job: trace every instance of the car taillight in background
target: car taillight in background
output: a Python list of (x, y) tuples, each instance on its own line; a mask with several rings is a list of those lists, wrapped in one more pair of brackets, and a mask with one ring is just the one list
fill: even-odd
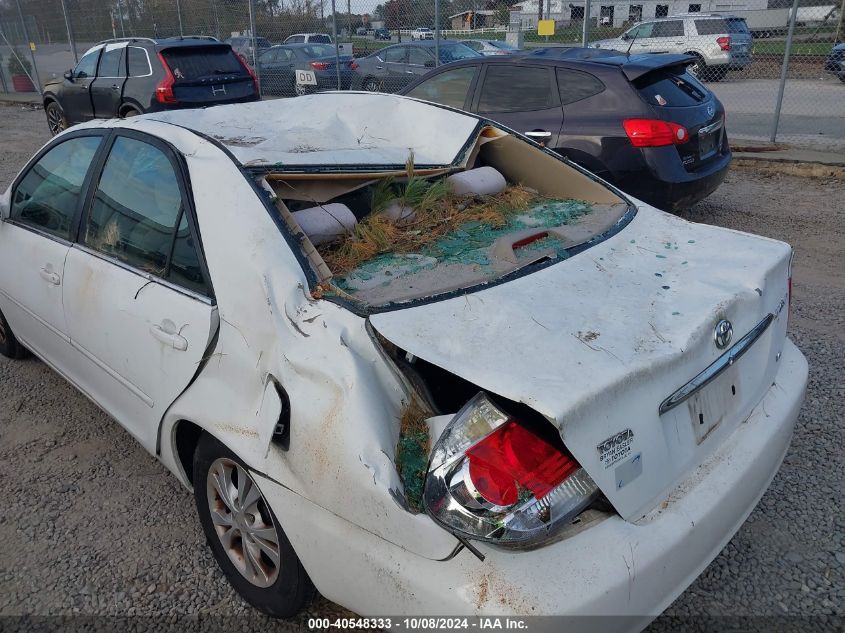
[(173, 91), (173, 86), (175, 82), (174, 76), (170, 68), (163, 55), (159, 51), (158, 57), (165, 72), (165, 78), (157, 83), (155, 93), (156, 99), (159, 103), (166, 104), (174, 104), (178, 103)]
[(239, 52), (236, 56), (241, 64), (251, 77), (253, 82), (254, 89), (255, 95), (260, 95), (260, 88), (257, 76), (250, 65), (247, 61)]
[(634, 147), (656, 147), (670, 145), (678, 145), (686, 143), (689, 139), (689, 134), (685, 127), (674, 123), (661, 120), (645, 119), (627, 119), (622, 122), (629, 139)]
[(351, 61), (349, 65), (349, 67), (351, 70), (355, 70), (359, 67), (358, 66), (357, 62), (353, 61)]
[(719, 37), (716, 41), (722, 51), (729, 51), (731, 48), (731, 38), (728, 36), (722, 36), (724, 37)]
[(503, 545), (536, 546), (547, 540), (590, 505), (599, 495), (598, 487), (563, 445), (554, 428), (545, 436), (501, 410), (483, 393), (479, 393), (454, 417), (435, 444), (425, 484), (424, 501), (428, 514), (450, 531), (464, 537)]
[(313, 69), (318, 70), (326, 70), (329, 68), (329, 64), (325, 62), (311, 62), (310, 65)]

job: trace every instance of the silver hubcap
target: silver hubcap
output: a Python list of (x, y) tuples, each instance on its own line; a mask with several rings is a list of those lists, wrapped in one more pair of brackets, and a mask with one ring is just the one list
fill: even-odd
[(235, 568), (251, 583), (259, 587), (269, 587), (277, 580), (280, 564), (279, 540), (273, 520), (262, 494), (244, 468), (229, 458), (219, 458), (212, 463), (207, 475), (207, 497), (211, 518), (220, 543)]
[(47, 115), (48, 117), (48, 122), (51, 133), (56, 134), (64, 130), (64, 122), (62, 114), (56, 107), (49, 108)]

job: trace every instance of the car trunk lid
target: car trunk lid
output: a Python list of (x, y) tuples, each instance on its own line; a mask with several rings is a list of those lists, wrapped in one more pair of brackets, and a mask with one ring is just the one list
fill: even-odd
[[(687, 222), (644, 207), (622, 233), (560, 263), (492, 288), (425, 305), (371, 315), (372, 327), (393, 344), (492, 393), (530, 406), (556, 424), (566, 445), (624, 518), (635, 521), (660, 502), (701, 464), (750, 413), (772, 383), (785, 336), (788, 269), (791, 251), (784, 243)], [(714, 329), (721, 320), (731, 320), (736, 342), (770, 315), (774, 315), (760, 337), (716, 379), (662, 414), (660, 405), (731, 349), (714, 344)]]
[(211, 46), (195, 46), (163, 49), (161, 55), (173, 76), (173, 94), (177, 102), (184, 105), (199, 105), (244, 99), (254, 94), (255, 90), (253, 79), (249, 71), (228, 45), (213, 45)]

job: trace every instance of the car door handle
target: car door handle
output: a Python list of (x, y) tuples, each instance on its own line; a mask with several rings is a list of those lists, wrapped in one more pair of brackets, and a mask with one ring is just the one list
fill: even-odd
[(542, 130), (524, 131), (525, 136), (537, 140), (545, 140), (550, 139), (552, 135), (551, 132), (546, 131)]
[(116, 84), (113, 84), (111, 87), (112, 90), (117, 91), (121, 88)]
[(52, 284), (57, 286), (61, 284), (61, 279), (59, 275), (50, 269), (46, 267), (42, 267), (40, 270), (40, 276), (46, 281)]
[(376, 69), (381, 70), (385, 69), (384, 68), (383, 66), (376, 66)]
[(406, 74), (415, 74), (414, 71), (408, 70), (407, 69)]
[(160, 325), (152, 325), (150, 328), (150, 332), (155, 338), (176, 350), (181, 351), (186, 351), (188, 347), (188, 340), (177, 333), (173, 333), (169, 332)]

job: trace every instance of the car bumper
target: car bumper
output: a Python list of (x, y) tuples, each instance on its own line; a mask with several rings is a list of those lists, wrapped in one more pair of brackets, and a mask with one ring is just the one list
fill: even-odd
[(634, 524), (614, 515), (558, 543), (530, 551), (508, 551), (475, 544), (486, 557), (483, 562), (465, 549), (443, 562), (425, 559), (380, 538), (259, 474), (254, 477), (274, 510), (309, 575), (324, 596), (362, 615), (493, 615), (616, 616), (612, 619), (575, 619), (567, 630), (639, 630), (666, 608), (720, 552), (752, 511), (777, 471), (786, 452), (805, 392), (808, 364), (796, 346), (786, 340), (775, 382), (745, 422), (659, 506)]
[(724, 149), (719, 154), (697, 169), (690, 171), (684, 168), (674, 146), (643, 149), (642, 154), (646, 164), (643, 169), (614, 175), (614, 184), (623, 191), (662, 210), (669, 211), (688, 207), (707, 197), (720, 186), (728, 172), (733, 155), (725, 142)]

